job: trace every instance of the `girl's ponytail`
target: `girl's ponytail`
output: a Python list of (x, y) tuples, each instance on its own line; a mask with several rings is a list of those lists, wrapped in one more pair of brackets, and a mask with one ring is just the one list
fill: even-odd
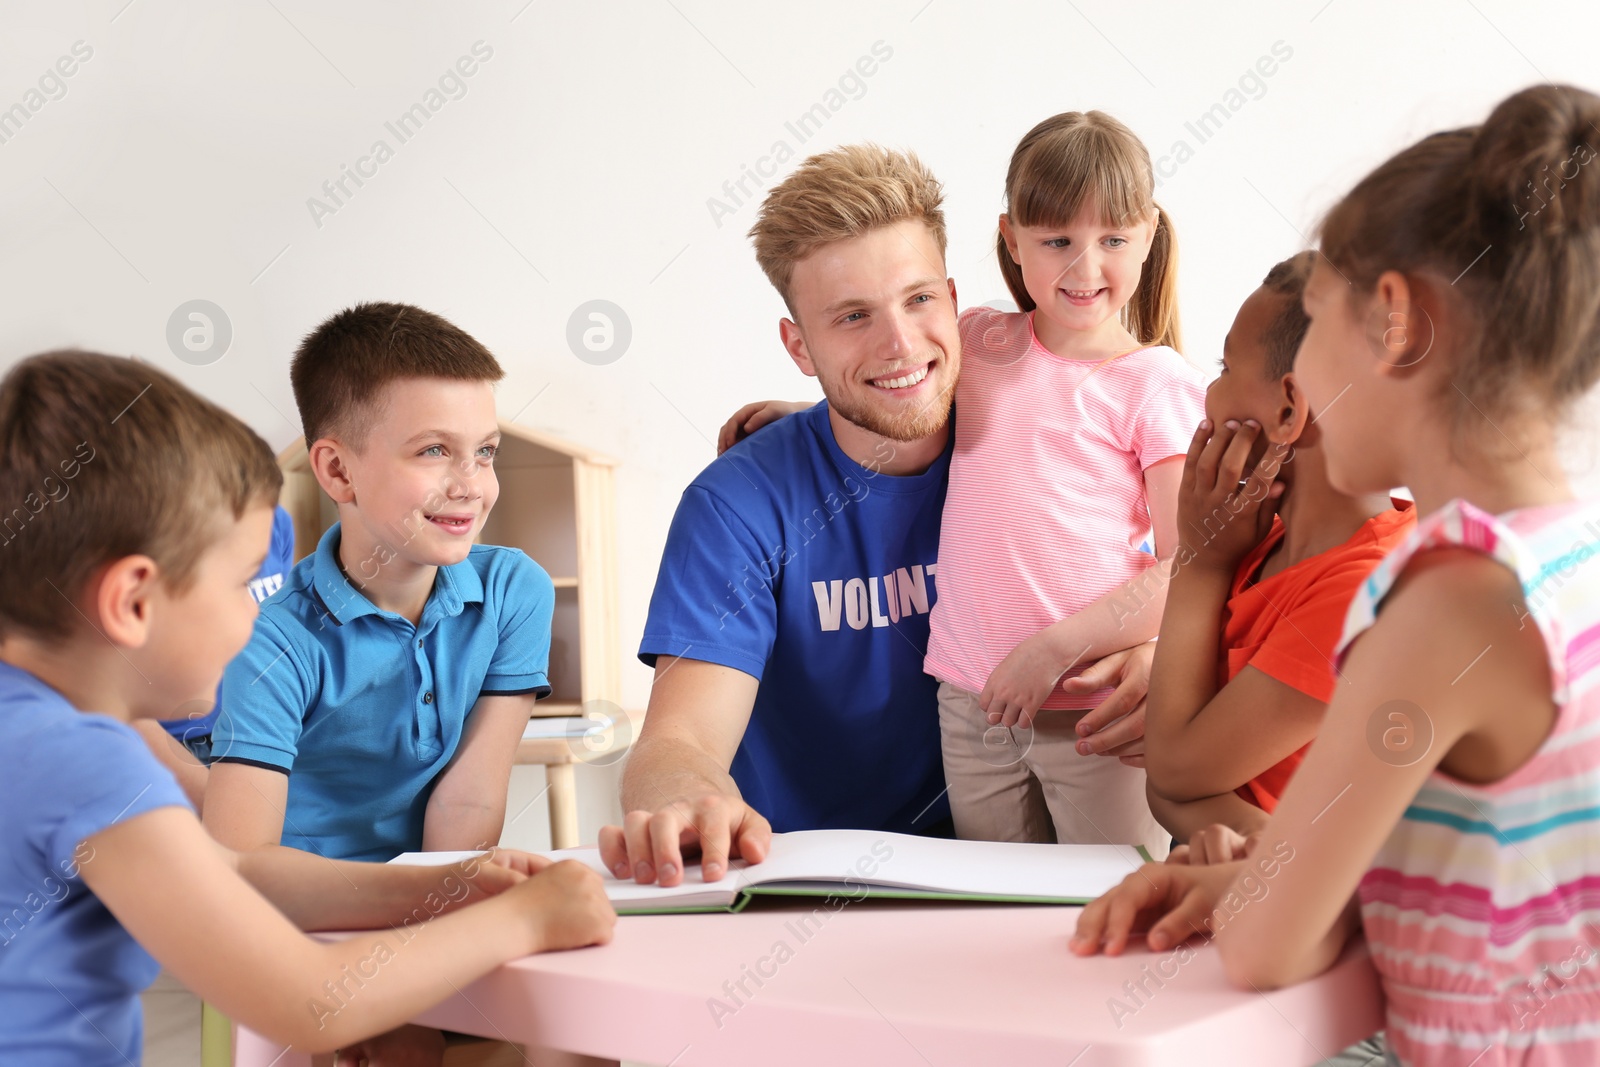
[(1175, 232), (1165, 211), (1156, 204), (1156, 226), (1149, 255), (1145, 262), (1138, 287), (1124, 310), (1124, 326), (1141, 344), (1166, 346), (1181, 351), (1182, 347), (1178, 308), (1177, 291), (1178, 250)]
[(1011, 258), (1003, 233), (997, 233), (996, 252), (1001, 274), (1020, 311), (1025, 313), (1034, 311), (1037, 305), (1026, 289), (1020, 265)]
[(1381, 164), (1330, 210), (1320, 227), (1321, 253), (1347, 279), (1356, 298), (1369, 293), (1384, 270), (1433, 277), (1439, 291), (1468, 317), (1444, 399), (1453, 406), (1457, 426), (1476, 425), (1503, 412), (1559, 410), (1583, 395), (1600, 376), (1600, 97), (1576, 87), (1545, 84), (1524, 89), (1501, 102), (1482, 125), (1432, 134)]

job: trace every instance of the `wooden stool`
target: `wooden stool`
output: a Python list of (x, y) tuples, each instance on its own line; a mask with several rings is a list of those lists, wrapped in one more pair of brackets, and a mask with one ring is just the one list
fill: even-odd
[(525, 765), (537, 764), (545, 767), (548, 781), (546, 790), (553, 850), (574, 847), (580, 843), (574, 765), (579, 762), (601, 762), (608, 764), (620, 759), (629, 747), (643, 716), (641, 712), (624, 712), (621, 721), (596, 729), (603, 724), (596, 719), (573, 716), (552, 717), (538, 716), (531, 719), (516, 752), (514, 763)]

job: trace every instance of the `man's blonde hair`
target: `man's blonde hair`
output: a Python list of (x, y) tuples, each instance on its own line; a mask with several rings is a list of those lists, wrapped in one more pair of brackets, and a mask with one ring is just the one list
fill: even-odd
[(749, 233), (754, 242), (758, 263), (794, 315), (790, 289), (795, 264), (823, 245), (864, 234), (873, 229), (907, 220), (920, 220), (930, 228), (942, 256), (947, 248), (941, 185), (914, 153), (896, 151), (874, 144), (847, 145), (810, 157), (769, 192)]

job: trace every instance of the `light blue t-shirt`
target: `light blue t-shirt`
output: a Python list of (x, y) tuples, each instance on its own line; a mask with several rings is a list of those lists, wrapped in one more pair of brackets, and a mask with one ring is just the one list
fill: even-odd
[(378, 861), (421, 848), (425, 811), (434, 783), (455, 753), (468, 715), (481, 695), (548, 694), (547, 669), (555, 591), (547, 573), (519, 549), (478, 544), (462, 562), (440, 568), (418, 624), (374, 606), (345, 576), (337, 560), (342, 528), (336, 523), (322, 538), (316, 551), (295, 566), (283, 588), (263, 605), (248, 645), (225, 669), (220, 715), (213, 730), (213, 761), (246, 763), (290, 774), (282, 844), (333, 858)]
[[(275, 511), (268, 552), (256, 576), (248, 585), (249, 593), (258, 605), (262, 603), (282, 587), (285, 576), (294, 564), (294, 534), (292, 518), (286, 509), (279, 505)], [(187, 742), (208, 737), (212, 733), (220, 708), (221, 688), (219, 683), (216, 706), (206, 715), (161, 721), (161, 725), (177, 740)]]
[(894, 477), (854, 462), (837, 445), (825, 401), (754, 433), (708, 466), (685, 491), (672, 522), (640, 649), (640, 659), (653, 666), (658, 654), (732, 666), (760, 681), (751, 717), (730, 769), (745, 801), (768, 818), (776, 831), (857, 828), (911, 833), (928, 832), (949, 816), (940, 751), (936, 682), (923, 672), (930, 609), (937, 597), (937, 552), (949, 467), (950, 447), (922, 474)]
[(179, 786), (133, 729), (106, 716), (77, 711), (59, 692), (27, 672), (0, 662), (0, 751), (7, 753), (7, 768), (0, 776), (0, 1065), (23, 1067), (79, 1067), (140, 1062), (143, 1020), (137, 994), (153, 982), (161, 968), (82, 882), (78, 868), (93, 861), (93, 850), (82, 842), (102, 831), (160, 807), (189, 806)]

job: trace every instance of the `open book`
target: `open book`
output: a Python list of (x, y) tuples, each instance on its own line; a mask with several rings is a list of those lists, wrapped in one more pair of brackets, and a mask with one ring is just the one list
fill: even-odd
[[(1142, 849), (1123, 845), (1056, 845), (947, 840), (865, 830), (816, 830), (774, 834), (769, 857), (755, 866), (736, 859), (722, 880), (703, 883), (698, 862), (689, 861), (682, 884), (669, 888), (618, 880), (602, 866), (597, 848), (584, 848), (540, 853), (552, 859), (579, 859), (602, 875), (611, 901), (619, 914), (741, 910), (755, 895), (828, 897), (832, 906), (869, 898), (1064, 904), (1085, 904), (1117, 884), (1147, 858)], [(403, 853), (391, 863), (448, 864), (479, 854), (470, 852)]]

